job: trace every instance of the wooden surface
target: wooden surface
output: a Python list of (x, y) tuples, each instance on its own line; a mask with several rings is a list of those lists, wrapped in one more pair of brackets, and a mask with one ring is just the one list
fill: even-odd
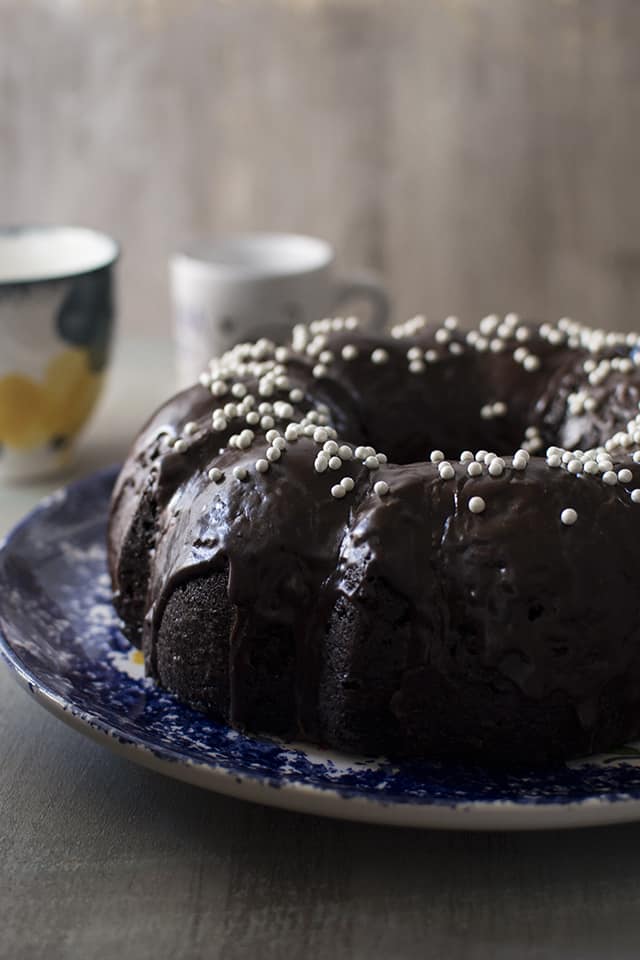
[[(640, 953), (640, 825), (548, 834), (439, 834), (333, 822), (271, 810), (216, 796), (153, 774), (114, 756), (54, 719), (20, 690), (2, 664), (0, 668), (0, 958), (8, 960), (177, 960), (255, 958), (262, 960), (419, 960), (635, 960)], [(102, 466), (120, 456), (139, 421), (167, 390), (171, 378), (168, 357), (141, 341), (122, 343), (106, 398), (87, 436), (76, 471)], [(0, 536), (45, 489), (0, 489)]]
[(469, 321), (489, 311), (517, 310), (552, 317), (568, 314), (597, 325), (627, 329), (636, 324), (640, 301), (640, 56), (640, 2), (629, 0), (141, 0), (0, 0), (0, 218), (11, 221), (77, 221), (111, 230), (123, 243), (121, 282), (123, 322), (131, 331), (167, 328), (166, 258), (182, 239), (213, 231), (267, 228), (314, 232), (336, 243), (344, 265), (373, 267), (384, 273), (400, 317), (422, 310), (439, 317), (455, 311)]

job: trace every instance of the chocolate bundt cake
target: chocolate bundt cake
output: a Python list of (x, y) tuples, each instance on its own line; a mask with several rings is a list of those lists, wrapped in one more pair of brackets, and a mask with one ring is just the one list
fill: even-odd
[(295, 328), (290, 346), (243, 343), (212, 363), (198, 384), (169, 400), (142, 429), (116, 483), (110, 516), (109, 557), (115, 604), (129, 639), (144, 651), (147, 673), (178, 697), (239, 729), (296, 738), (359, 753), (531, 764), (566, 759), (617, 745), (640, 734), (640, 337), (585, 328), (569, 319), (535, 327), (514, 315), (486, 317), (475, 331), (463, 332), (452, 316), (436, 329), (417, 317), (380, 338), (360, 331), (352, 318), (327, 320)]

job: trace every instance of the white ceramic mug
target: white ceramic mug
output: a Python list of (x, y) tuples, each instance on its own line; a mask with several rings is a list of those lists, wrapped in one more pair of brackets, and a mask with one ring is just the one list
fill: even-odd
[(190, 246), (170, 259), (170, 276), (179, 383), (182, 387), (194, 382), (211, 357), (220, 354), (237, 342), (267, 337), (282, 342), (296, 323), (306, 323), (334, 313), (342, 303), (358, 296), (371, 301), (371, 327), (377, 330), (386, 325), (389, 309), (388, 298), (381, 284), (366, 271), (356, 271), (342, 276), (334, 272), (335, 252), (328, 242), (308, 236), (272, 233), (252, 233), (231, 236)]

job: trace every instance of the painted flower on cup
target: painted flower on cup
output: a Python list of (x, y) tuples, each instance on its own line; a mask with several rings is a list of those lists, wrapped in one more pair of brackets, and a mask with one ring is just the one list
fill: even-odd
[(102, 375), (92, 371), (89, 353), (79, 348), (69, 348), (54, 356), (48, 364), (42, 380), (37, 381), (16, 372), (0, 377), (0, 445), (20, 450), (31, 449), (48, 443), (61, 448), (76, 434), (91, 412), (100, 390)]

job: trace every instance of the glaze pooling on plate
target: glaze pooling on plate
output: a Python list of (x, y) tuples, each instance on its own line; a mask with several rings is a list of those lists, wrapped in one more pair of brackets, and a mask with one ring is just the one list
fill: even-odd
[(611, 806), (640, 799), (640, 749), (629, 744), (612, 754), (546, 770), (492, 771), (455, 765), (416, 763), (392, 765), (382, 761), (350, 757), (266, 739), (245, 736), (190, 709), (145, 678), (137, 655), (123, 636), (113, 608), (105, 562), (104, 536), (109, 496), (116, 473), (115, 469), (91, 477), (46, 500), (9, 536), (0, 555), (0, 626), (3, 656), (39, 699), (74, 716), (79, 723), (138, 751), (148, 751), (179, 775), (177, 767), (198, 765), (213, 772), (281, 789), (273, 802), (287, 807), (287, 792), (301, 785), (316, 796), (313, 808), (319, 813), (323, 795), (336, 794), (345, 801), (342, 815), (349, 818), (352, 801), (373, 801), (381, 812), (368, 818), (385, 820), (385, 812), (394, 807), (450, 807), (462, 812), (487, 802), (495, 807), (496, 827), (506, 803), (522, 809), (594, 802), (601, 806), (605, 823)]

